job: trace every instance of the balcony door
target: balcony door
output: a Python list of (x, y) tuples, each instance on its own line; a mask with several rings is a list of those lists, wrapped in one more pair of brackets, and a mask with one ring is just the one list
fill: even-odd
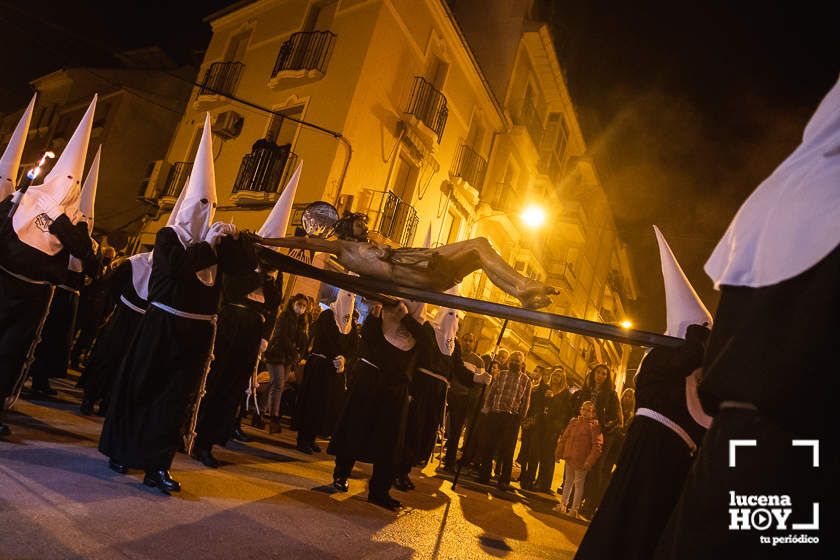
[(251, 29), (247, 29), (235, 34), (230, 40), (225, 55), (225, 61), (232, 62), (244, 62), (247, 47), (252, 31)]
[(397, 196), (408, 204), (411, 204), (419, 173), (419, 169), (413, 162), (407, 154), (401, 152), (396, 164), (390, 187), (390, 190)]
[(335, 15), (338, 3), (338, 0), (325, 0), (327, 1), (315, 2), (311, 6), (302, 30), (306, 32), (319, 31), (326, 31), (331, 28)]

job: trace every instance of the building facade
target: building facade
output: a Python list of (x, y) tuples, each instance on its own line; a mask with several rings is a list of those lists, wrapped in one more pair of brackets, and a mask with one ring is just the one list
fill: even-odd
[[(99, 94), (86, 169), (101, 144), (102, 154), (96, 203), (96, 230), (106, 232), (120, 229), (130, 232), (138, 231), (147, 212), (156, 209), (138, 199), (138, 188), (147, 173), (148, 162), (164, 154), (185, 106), (190, 90), (189, 81), (196, 70), (188, 68), (176, 68), (155, 48), (123, 53), (126, 68), (77, 68), (61, 69), (32, 81), (32, 86), (38, 95), (20, 170), (21, 176), (36, 165), (46, 151), (60, 152), (72, 134), (94, 95)], [(0, 119), (0, 146), (7, 142), (22, 113), (23, 108)], [(166, 70), (154, 68), (164, 66)]]
[[(459, 25), (459, 10), (468, 5), (437, 0), (258, 0), (240, 2), (207, 18), (214, 31), (198, 79), (165, 158), (150, 163), (143, 196), (163, 209), (170, 209), (188, 176), (207, 111), (213, 120), (216, 177), (219, 202), (216, 218), (256, 231), (297, 163), (304, 162), (296, 199), (297, 210), (318, 199), (332, 203), (341, 211), (367, 212), (374, 241), (396, 245), (420, 245), (429, 231), (433, 246), (484, 235), (505, 259), (523, 273), (556, 286), (561, 291), (550, 311), (601, 321), (623, 320), (627, 300), (633, 298), (633, 284), (626, 253), (616, 234), (607, 201), (587, 152), (547, 26), (528, 20), (529, 5), (523, 2), (524, 15), (502, 25), (506, 39), (504, 64), (487, 74), (483, 70), (494, 49), (473, 50), (474, 34), (488, 33), (479, 26)], [(516, 324), (509, 329), (503, 345), (529, 352), (533, 363), (564, 366), (581, 378), (594, 360), (608, 362), (619, 372), (627, 368), (627, 348), (545, 329)], [(498, 336), (500, 321), (471, 315), (461, 327), (480, 336), (480, 352), (489, 351)], [(477, 272), (462, 282), (461, 294), (491, 301), (507, 301), (507, 297)], [(547, 225), (533, 230), (518, 217), (523, 207), (537, 204), (548, 213)], [(150, 246), (167, 216), (166, 210), (144, 227), (137, 246)], [(327, 298), (329, 291), (312, 282), (300, 282), (292, 289)]]

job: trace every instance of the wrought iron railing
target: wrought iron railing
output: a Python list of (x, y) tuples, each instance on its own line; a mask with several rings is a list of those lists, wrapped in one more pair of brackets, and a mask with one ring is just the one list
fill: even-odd
[(532, 139), (535, 146), (540, 147), (544, 132), (538, 113), (531, 99), (523, 98), (512, 115), (514, 124), (525, 126)]
[(311, 32), (299, 32), (292, 34), (290, 38), (284, 42), (279, 51), (271, 76), (275, 76), (280, 72), (286, 70), (318, 70), (324, 74), (337, 36), (329, 31), (313, 31)]
[(294, 167), (297, 160), (297, 155), (291, 151), (291, 145), (287, 144), (283, 146), (272, 146), (258, 147), (243, 157), (233, 188), (233, 192), (245, 191), (274, 193), (278, 190)]
[(240, 62), (231, 61), (212, 63), (206, 72), (198, 95), (233, 94), (241, 74), (244, 64)]
[(448, 117), (447, 98), (422, 77), (415, 76), (408, 104), (405, 113), (413, 115), (436, 134), (439, 144)]
[(409, 246), (413, 243), (419, 221), (416, 209), (392, 192), (366, 189), (362, 194), (361, 208), (368, 215), (371, 225), (371, 231), (401, 246)]
[(176, 162), (170, 167), (164, 187), (160, 193), (160, 197), (170, 197), (177, 198), (185, 185), (193, 166), (193, 162)]
[(478, 153), (471, 148), (465, 145), (461, 145), (456, 155), (452, 168), (451, 175), (455, 177), (460, 177), (476, 189), (481, 189), (485, 175), (487, 163)]
[(554, 151), (546, 151), (541, 153), (540, 159), (538, 163), (538, 171), (543, 174), (548, 176), (553, 180), (559, 180), (563, 169), (563, 165), (561, 157)]

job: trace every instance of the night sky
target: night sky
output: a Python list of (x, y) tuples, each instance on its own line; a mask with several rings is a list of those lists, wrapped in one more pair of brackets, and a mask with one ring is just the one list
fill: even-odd
[[(742, 201), (798, 144), (805, 122), (840, 72), (840, 37), (837, 14), (825, 12), (828, 2), (539, 2), (551, 19), (558, 49), (589, 149), (596, 162), (616, 217), (619, 234), (629, 244), (641, 296), (631, 311), (637, 326), (649, 330), (664, 331), (664, 299), (656, 245), (651, 224), (658, 224), (706, 304), (713, 312), (718, 298), (701, 267)], [(116, 2), (0, 1), (0, 25), (4, 31), (0, 89), (0, 113), (21, 108), (32, 94), (27, 81), (62, 67), (112, 64), (111, 50), (160, 44), (177, 62), (198, 62), (211, 35), (202, 18), (230, 0)], [(50, 21), (78, 36), (51, 28)]]

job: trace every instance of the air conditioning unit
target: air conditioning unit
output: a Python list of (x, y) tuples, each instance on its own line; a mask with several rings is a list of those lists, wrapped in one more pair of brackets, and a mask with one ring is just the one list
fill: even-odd
[(233, 111), (225, 111), (220, 113), (216, 116), (212, 127), (213, 133), (224, 138), (229, 139), (236, 137), (240, 134), (244, 120), (243, 116)]
[(165, 164), (165, 160), (157, 160), (149, 163), (146, 171), (146, 175), (142, 181), (140, 190), (138, 194), (140, 198), (148, 200), (153, 200), (157, 198), (157, 194), (161, 190), (163, 186), (162, 182), (166, 180), (163, 171)]

